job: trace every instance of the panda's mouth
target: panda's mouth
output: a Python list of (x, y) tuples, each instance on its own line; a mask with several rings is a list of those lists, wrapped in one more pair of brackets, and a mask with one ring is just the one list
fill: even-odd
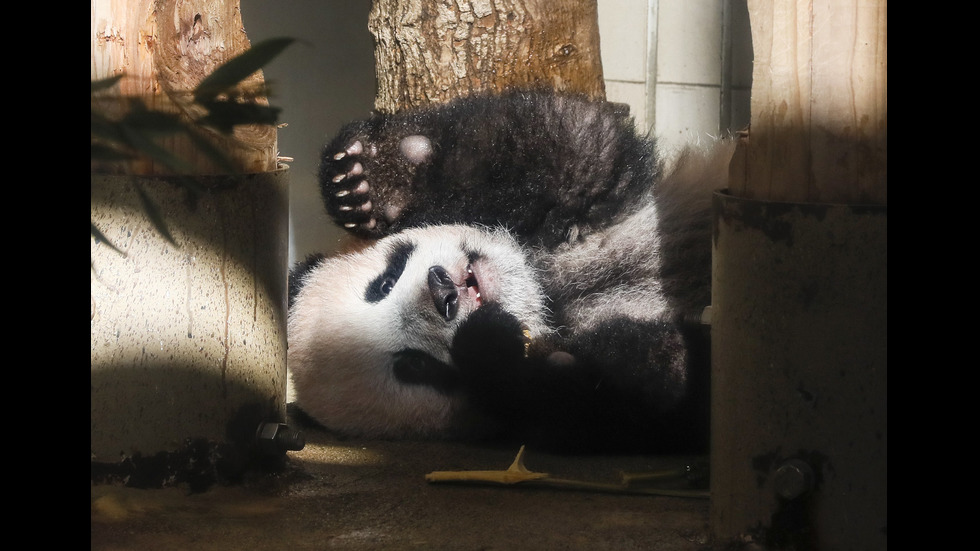
[(482, 297), (480, 289), (478, 277), (474, 271), (472, 263), (466, 267), (466, 276), (464, 282), (467, 292), (474, 300), (477, 307), (482, 306)]

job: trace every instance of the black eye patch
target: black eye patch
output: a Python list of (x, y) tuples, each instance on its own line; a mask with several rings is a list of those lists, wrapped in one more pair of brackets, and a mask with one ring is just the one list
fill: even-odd
[(383, 273), (369, 283), (365, 293), (365, 300), (370, 303), (377, 303), (386, 297), (394, 287), (404, 270), (408, 260), (415, 248), (414, 244), (408, 243), (402, 243), (397, 245), (389, 255), (387, 261), (387, 266)]
[(441, 393), (449, 395), (462, 384), (461, 375), (458, 369), (442, 362), (425, 352), (413, 349), (406, 349), (394, 354), (393, 372), (397, 380), (405, 384), (429, 386)]

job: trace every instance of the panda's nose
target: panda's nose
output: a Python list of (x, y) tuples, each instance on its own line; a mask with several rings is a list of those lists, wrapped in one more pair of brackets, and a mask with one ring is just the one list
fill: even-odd
[(450, 321), (455, 318), (458, 310), (458, 295), (457, 286), (443, 267), (439, 266), (433, 266), (429, 268), (427, 280), (428, 286), (436, 309), (446, 321)]

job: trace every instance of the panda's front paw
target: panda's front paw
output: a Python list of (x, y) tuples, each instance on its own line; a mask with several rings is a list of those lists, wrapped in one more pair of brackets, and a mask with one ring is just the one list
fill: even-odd
[(471, 380), (487, 383), (493, 380), (506, 381), (511, 375), (511, 371), (519, 371), (525, 360), (528, 341), (520, 322), (496, 303), (489, 303), (479, 308), (459, 327), (452, 343), (451, 352), (454, 361)]
[(372, 186), (368, 178), (368, 167), (376, 154), (376, 147), (365, 143), (358, 138), (347, 145), (333, 150), (329, 148), (324, 151), (320, 169), (320, 186), (327, 212), (336, 223), (353, 232), (368, 236), (376, 236), (378, 224)]

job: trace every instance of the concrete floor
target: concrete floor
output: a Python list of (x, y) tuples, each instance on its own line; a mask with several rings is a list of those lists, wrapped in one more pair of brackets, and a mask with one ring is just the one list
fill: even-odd
[[(304, 428), (307, 444), (302, 451), (289, 452), (287, 468), (277, 475), (265, 475), (240, 486), (218, 486), (193, 495), (185, 488), (143, 490), (111, 485), (91, 485), (91, 547), (97, 550), (301, 550), (328, 549), (523, 550), (552, 549), (698, 551), (708, 550), (708, 499), (616, 494), (561, 489), (429, 483), (424, 476), (431, 471), (504, 470), (513, 462), (517, 449), (442, 442), (342, 442), (325, 432)], [(565, 457), (526, 451), (523, 462), (528, 469), (561, 478), (617, 483), (622, 472), (642, 472), (685, 467), (693, 458), (636, 456), (604, 457)]]

